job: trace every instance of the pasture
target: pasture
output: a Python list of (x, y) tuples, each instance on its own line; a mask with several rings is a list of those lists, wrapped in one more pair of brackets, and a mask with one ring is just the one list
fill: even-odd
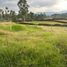
[[(11, 22), (5, 22), (3, 23), (4, 22), (0, 23), (0, 67), (67, 67), (67, 27), (63, 27), (57, 26), (59, 27), (53, 26), (44, 26), (32, 25), (18, 24)], [(41, 21), (37, 22), (36, 21), (31, 23), (37, 24), (39, 23), (52, 24), (63, 24), (65, 23), (51, 22), (39, 22)]]

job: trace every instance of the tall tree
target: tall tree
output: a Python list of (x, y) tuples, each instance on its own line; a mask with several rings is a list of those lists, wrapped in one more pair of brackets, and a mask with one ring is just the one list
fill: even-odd
[(18, 4), (19, 10), (19, 14), (20, 18), (22, 18), (24, 22), (25, 22), (28, 11), (28, 9), (29, 5), (28, 5), (26, 0), (19, 0)]
[(4, 19), (3, 18), (3, 11), (4, 10), (0, 9), (0, 20)]
[(8, 22), (9, 18), (9, 11), (8, 7), (5, 7), (5, 18)]
[(15, 11), (11, 10), (10, 13), (10, 17), (11, 21), (16, 21), (16, 15)]

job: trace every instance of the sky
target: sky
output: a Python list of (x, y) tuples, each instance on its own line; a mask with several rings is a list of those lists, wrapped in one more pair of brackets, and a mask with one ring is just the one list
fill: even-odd
[[(67, 0), (27, 0), (28, 3), (30, 7), (29, 6), (29, 11), (31, 11), (35, 13), (38, 12), (54, 12), (67, 11)], [(0, 8), (5, 8), (6, 5), (9, 9), (11, 9), (17, 11), (18, 11), (18, 9), (17, 4), (18, 0), (0, 0)]]

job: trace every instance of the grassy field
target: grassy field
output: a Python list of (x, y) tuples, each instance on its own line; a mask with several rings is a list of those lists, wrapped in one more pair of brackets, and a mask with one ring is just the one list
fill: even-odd
[[(9, 22), (4, 22), (6, 23), (0, 23), (0, 67), (67, 67), (67, 27), (55, 27), (49, 26), (51, 27), (45, 26), (39, 26), (25, 25), (17, 24)], [(56, 23), (52, 22), (51, 24)], [(33, 23), (35, 23), (34, 21)], [(48, 23), (50, 23), (49, 21)]]

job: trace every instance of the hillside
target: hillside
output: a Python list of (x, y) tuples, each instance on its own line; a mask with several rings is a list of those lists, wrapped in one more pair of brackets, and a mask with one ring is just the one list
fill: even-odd
[[(66, 67), (67, 65), (67, 27), (56, 27), (48, 26), (50, 27), (46, 26), (40, 26), (34, 25), (36, 26), (28, 25), (18, 24), (10, 22), (6, 22), (4, 23), (0, 23), (0, 67)], [(33, 23), (35, 23), (34, 21)]]
[(60, 20), (64, 19), (65, 20), (66, 19), (67, 21), (67, 13), (57, 13), (59, 14), (54, 14), (50, 17), (57, 19), (62, 19)]

